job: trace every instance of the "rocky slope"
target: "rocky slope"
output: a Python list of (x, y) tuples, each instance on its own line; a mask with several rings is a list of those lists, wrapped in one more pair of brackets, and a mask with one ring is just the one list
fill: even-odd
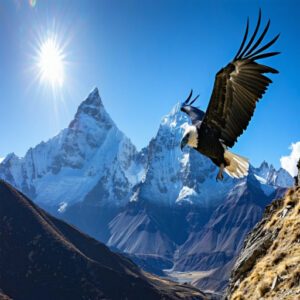
[(231, 275), (229, 288), (227, 294), (227, 299), (237, 300), (248, 299), (300, 299), (300, 187), (294, 189), (290, 189), (284, 197), (275, 201), (268, 206), (261, 221), (255, 227), (252, 232), (248, 235), (243, 248), (238, 258)]
[(121, 255), (112, 253), (107, 247), (65, 223), (49, 215), (35, 205), (25, 196), (4, 182), (0, 180), (0, 280), (1, 296), (3, 300), (7, 295), (14, 299), (133, 299), (204, 299), (205, 295), (190, 286), (182, 286), (159, 278), (141, 271), (135, 264)]

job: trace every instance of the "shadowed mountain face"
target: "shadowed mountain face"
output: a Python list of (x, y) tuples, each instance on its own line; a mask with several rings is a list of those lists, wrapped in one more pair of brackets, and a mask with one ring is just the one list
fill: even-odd
[(133, 203), (121, 212), (110, 224), (112, 235), (107, 244), (116, 247), (131, 255), (132, 259), (146, 270), (160, 274), (164, 269), (166, 275), (181, 282), (189, 282), (203, 290), (222, 292), (227, 284), (230, 271), (241, 248), (244, 237), (260, 219), (266, 205), (276, 198), (280, 196), (285, 189), (279, 189), (269, 195), (264, 194), (259, 181), (253, 175), (238, 182), (218, 206), (212, 210), (207, 209), (196, 206), (184, 205), (177, 207), (167, 207), (138, 203)]
[(217, 291), (222, 291), (226, 286), (228, 281), (229, 273), (235, 261), (235, 258), (238, 254), (245, 236), (253, 227), (261, 217), (265, 206), (276, 196), (273, 194), (267, 197), (260, 188), (259, 184), (255, 179), (250, 176), (248, 178), (235, 187), (221, 205), (217, 207), (209, 220), (203, 228), (191, 232), (186, 242), (179, 248), (177, 261), (175, 263), (174, 269), (178, 271), (193, 271), (202, 270), (207, 274), (194, 281), (195, 285), (200, 286), (204, 289), (211, 289)]
[(142, 271), (128, 259), (120, 255), (111, 252), (106, 246), (83, 234), (67, 224), (49, 215), (32, 203), (29, 199), (9, 185), (0, 180), (0, 236), (1, 240), (0, 249), (0, 300), (10, 297), (14, 299), (140, 299), (203, 299), (203, 294), (188, 286), (184, 287), (155, 277)]

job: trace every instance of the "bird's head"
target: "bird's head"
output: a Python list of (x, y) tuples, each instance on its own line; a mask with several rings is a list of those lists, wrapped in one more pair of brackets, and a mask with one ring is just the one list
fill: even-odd
[(181, 150), (187, 145), (193, 148), (197, 148), (198, 142), (198, 135), (196, 126), (190, 125), (192, 126), (188, 126), (186, 129), (180, 144)]
[(193, 90), (192, 89), (189, 95), (185, 101), (181, 103), (181, 111), (187, 113), (188, 115), (193, 107), (192, 106), (192, 104), (198, 99), (199, 95), (198, 95), (193, 99), (191, 99), (193, 94)]

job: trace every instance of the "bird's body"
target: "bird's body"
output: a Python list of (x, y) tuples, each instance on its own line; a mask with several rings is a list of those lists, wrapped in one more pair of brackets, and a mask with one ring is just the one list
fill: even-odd
[(195, 125), (188, 126), (186, 130), (189, 134), (189, 138), (187, 144), (202, 154), (211, 158), (214, 162), (218, 164), (225, 163), (224, 154), (225, 150), (214, 131), (207, 128), (205, 128), (205, 123), (202, 127), (202, 123), (201, 121)]
[(187, 127), (186, 132), (188, 135), (188, 139), (187, 143), (190, 147), (194, 149), (203, 155), (209, 157), (213, 163), (221, 168), (221, 172), (219, 174), (221, 180), (222, 178), (222, 171), (224, 170), (232, 177), (241, 177), (247, 174), (248, 168), (248, 160), (241, 156), (235, 154), (227, 150), (225, 145), (220, 141), (217, 134), (212, 130), (205, 128), (205, 124), (203, 125), (201, 121), (196, 125), (192, 125)]
[(231, 153), (227, 148), (233, 146), (239, 137), (247, 127), (254, 112), (258, 100), (261, 99), (271, 81), (264, 73), (278, 73), (278, 71), (270, 67), (256, 63), (257, 60), (279, 54), (279, 52), (262, 53), (278, 40), (279, 35), (265, 45), (258, 49), (268, 30), (270, 21), (258, 39), (254, 42), (256, 36), (258, 32), (261, 20), (261, 13), (260, 11), (258, 22), (252, 36), (246, 46), (245, 45), (248, 36), (249, 22), (247, 22), (246, 32), (239, 50), (234, 59), (225, 67), (220, 70), (216, 75), (213, 90), (207, 110), (204, 112), (198, 108), (192, 105), (198, 97), (191, 101), (192, 91), (187, 99), (182, 105), (181, 110), (189, 115), (192, 121), (192, 125), (187, 128), (181, 143), (182, 148), (187, 144), (202, 154), (210, 158), (220, 169), (217, 179), (223, 179), (223, 170), (232, 177), (240, 178), (248, 174), (249, 163), (247, 159), (241, 156)]

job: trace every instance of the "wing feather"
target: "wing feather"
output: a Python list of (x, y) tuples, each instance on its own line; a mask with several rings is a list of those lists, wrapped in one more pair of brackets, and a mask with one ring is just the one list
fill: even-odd
[(247, 39), (249, 28), (249, 17), (247, 20), (247, 24), (245, 33), (243, 39), (243, 40), (237, 53), (235, 57), (235, 60), (238, 56), (239, 57), (241, 51), (243, 50), (245, 43)]
[(245, 55), (244, 57), (246, 57), (250, 55), (251, 55), (251, 54), (260, 44), (264, 38), (269, 28), (270, 24), (270, 20), (269, 20), (262, 34), (261, 35), (252, 47)]
[(270, 25), (270, 20), (256, 41), (254, 41), (258, 33), (261, 21), (261, 12), (260, 12), (255, 30), (245, 48), (243, 48), (247, 40), (249, 23), (247, 21), (247, 28), (240, 48), (234, 60), (216, 74), (214, 87), (208, 107), (203, 120), (203, 124), (202, 128), (209, 127), (219, 134), (219, 137), (227, 147), (232, 147), (239, 137), (247, 127), (254, 113), (256, 107), (256, 103), (262, 98), (272, 80), (265, 75), (265, 73), (278, 73), (278, 71), (268, 66), (257, 63), (256, 60), (272, 56), (279, 54), (279, 52), (274, 52), (262, 53), (271, 47), (277, 40), (279, 35), (263, 46), (260, 46), (265, 37)]
[(254, 32), (250, 40), (247, 45), (244, 49), (242, 53), (241, 53), (239, 57), (243, 57), (246, 52), (252, 44), (258, 32), (260, 26), (261, 20), (261, 8), (259, 11), (259, 15), (257, 24)]

